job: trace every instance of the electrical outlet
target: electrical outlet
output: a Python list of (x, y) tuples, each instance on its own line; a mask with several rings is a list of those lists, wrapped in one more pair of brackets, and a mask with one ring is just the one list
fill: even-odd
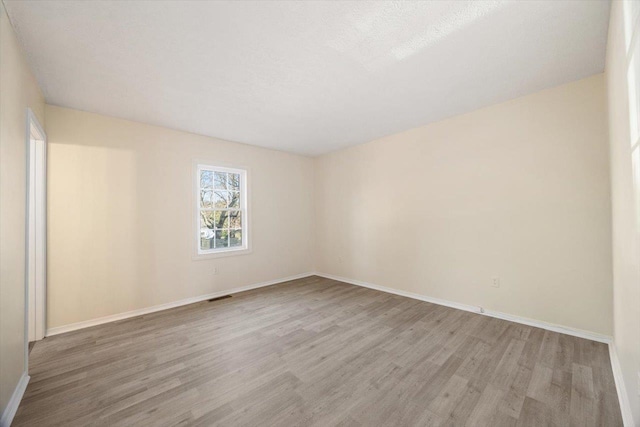
[(491, 286), (495, 288), (499, 288), (500, 286), (500, 281), (499, 277), (493, 277), (492, 280)]
[(218, 267), (214, 267), (213, 269), (213, 273), (214, 275), (218, 275), (219, 271), (218, 272)]

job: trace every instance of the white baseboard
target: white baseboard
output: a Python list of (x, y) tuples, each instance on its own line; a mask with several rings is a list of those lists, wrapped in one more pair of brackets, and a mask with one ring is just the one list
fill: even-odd
[(30, 379), (29, 375), (24, 371), (9, 401), (0, 418), (0, 427), (8, 427), (10, 426), (17, 411)]
[(607, 344), (611, 344), (613, 339), (611, 336), (600, 334), (593, 332), (542, 321), (509, 314), (489, 310), (485, 310), (482, 314), (493, 317), (522, 324), (577, 337)]
[(316, 272), (315, 275), (359, 286), (423, 301), (458, 309), (480, 314), (530, 326), (591, 340), (608, 344), (612, 342), (612, 337), (592, 332), (550, 323), (542, 321), (504, 313), (483, 309), (482, 307), (455, 302), (391, 288), (370, 283), (324, 273)]
[(305, 273), (296, 275), (235, 288), (219, 291), (212, 293), (184, 299), (168, 303), (107, 316), (94, 319), (47, 329), (46, 336), (51, 336), (73, 331), (112, 322), (165, 310), (177, 307), (195, 303), (222, 296), (237, 293), (268, 286), (280, 283), (312, 276), (315, 273)]
[(633, 427), (635, 426), (631, 409), (630, 403), (628, 398), (620, 364), (614, 342), (609, 344), (609, 351), (613, 374), (617, 392), (624, 425), (626, 427)]
[(387, 287), (366, 282), (325, 273), (315, 272), (314, 274), (318, 276), (355, 285), (410, 298), (458, 309), (471, 312), (480, 313), (480, 307), (444, 300), (410, 292)]

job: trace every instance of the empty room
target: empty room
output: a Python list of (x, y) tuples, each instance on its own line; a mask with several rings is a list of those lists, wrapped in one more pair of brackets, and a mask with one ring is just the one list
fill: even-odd
[(0, 427), (19, 426), (640, 426), (640, 0), (484, 0), (418, 1), (0, 0)]

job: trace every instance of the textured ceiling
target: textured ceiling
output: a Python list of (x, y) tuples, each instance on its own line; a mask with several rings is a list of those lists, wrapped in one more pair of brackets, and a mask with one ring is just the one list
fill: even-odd
[(603, 71), (609, 10), (609, 1), (298, 2), (260, 1), (256, 2), (28, 1), (5, 1), (6, 8), (48, 103), (144, 122), (235, 141), (310, 155), (315, 155), (353, 145)]

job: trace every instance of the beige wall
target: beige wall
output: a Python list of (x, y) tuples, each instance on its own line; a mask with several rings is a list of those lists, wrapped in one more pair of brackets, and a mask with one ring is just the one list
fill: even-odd
[[(612, 290), (609, 176), (607, 142), (606, 104), (603, 74), (589, 78), (316, 158), (316, 269), (321, 272), (487, 309), (608, 335), (612, 334)], [(490, 287), (494, 275), (501, 279), (501, 288)]]
[[(608, 92), (609, 110), (613, 232), (614, 340), (632, 412), (636, 425), (640, 425), (640, 402), (638, 387), (640, 368), (640, 212), (635, 204), (640, 200), (639, 188), (634, 188), (629, 117), (629, 102), (627, 82), (627, 54), (622, 2), (614, 1), (612, 5), (607, 52), (606, 72)], [(636, 176), (640, 179), (640, 165), (636, 164)], [(640, 31), (638, 22), (635, 22), (636, 31)], [(638, 155), (640, 149), (635, 149)]]
[(0, 412), (3, 412), (24, 370), (25, 305), (25, 228), (26, 194), (26, 140), (27, 106), (33, 110), (40, 122), (44, 125), (44, 100), (34, 79), (27, 66), (1, 1), (0, 2), (0, 236)]
[[(61, 326), (261, 282), (313, 271), (313, 160), (309, 158), (78, 111), (47, 105), (46, 109), (49, 146), (48, 199), (48, 328)], [(208, 260), (193, 260), (194, 239), (194, 159), (249, 168), (249, 179), (252, 253)]]

